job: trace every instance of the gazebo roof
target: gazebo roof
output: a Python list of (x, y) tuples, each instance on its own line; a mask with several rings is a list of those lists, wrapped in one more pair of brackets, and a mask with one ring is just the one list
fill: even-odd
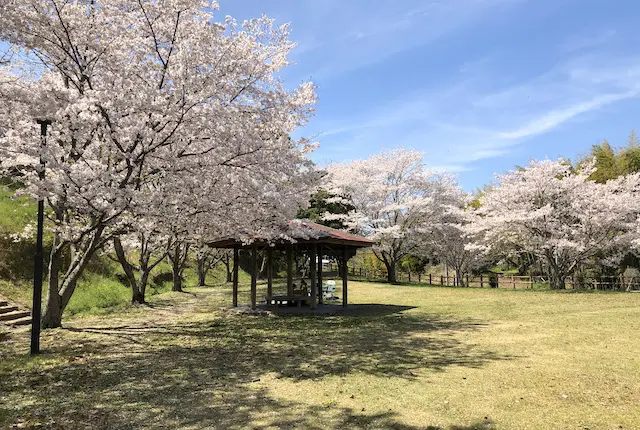
[(285, 238), (273, 239), (270, 240), (264, 237), (254, 235), (249, 237), (252, 239), (250, 244), (240, 239), (232, 238), (223, 238), (207, 243), (211, 248), (251, 248), (254, 244), (263, 247), (269, 246), (273, 249), (283, 249), (288, 245), (310, 245), (314, 244), (325, 245), (335, 245), (346, 246), (354, 248), (359, 248), (372, 246), (375, 242), (366, 238), (329, 227), (305, 219), (303, 220), (291, 220), (289, 223), (289, 229), (282, 235), (294, 239), (294, 243)]

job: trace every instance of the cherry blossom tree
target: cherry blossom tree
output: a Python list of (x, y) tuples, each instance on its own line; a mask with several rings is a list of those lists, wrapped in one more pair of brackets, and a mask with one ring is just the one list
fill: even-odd
[(477, 252), (466, 248), (474, 241), (466, 231), (466, 227), (472, 220), (470, 205), (473, 197), (463, 191), (451, 176), (444, 176), (435, 186), (441, 187), (440, 196), (440, 203), (442, 210), (441, 216), (435, 222), (425, 223), (420, 229), (420, 236), (422, 240), (421, 253), (435, 258), (441, 262), (454, 269), (458, 285), (465, 286), (465, 278), (470, 272), (481, 264), (482, 260)]
[[(294, 45), (288, 40), (288, 26), (277, 27), (266, 16), (239, 24), (229, 17), (222, 23), (214, 21), (215, 3), (196, 0), (103, 0), (81, 1), (55, 0), (0, 0), (0, 40), (8, 41), (19, 54), (0, 65), (0, 157), (3, 170), (19, 174), (25, 186), (23, 192), (46, 199), (55, 231), (48, 276), (49, 289), (43, 327), (60, 327), (62, 313), (92, 255), (115, 237), (131, 229), (125, 217), (137, 214), (130, 209), (134, 202), (145, 201), (154, 188), (163, 183), (188, 184), (169, 205), (185, 204), (181, 194), (204, 197), (224, 208), (229, 202), (220, 191), (206, 196), (203, 191), (214, 190), (217, 178), (233, 184), (234, 198), (243, 193), (243, 199), (234, 200), (233, 209), (264, 194), (277, 205), (262, 207), (250, 205), (231, 219), (219, 217), (227, 230), (247, 230), (248, 222), (295, 213), (299, 184), (307, 184), (312, 177), (310, 163), (305, 154), (314, 147), (306, 140), (294, 141), (288, 135), (309, 118), (315, 98), (313, 87), (309, 82), (289, 92), (275, 75), (288, 64), (287, 55)], [(34, 119), (52, 120), (46, 147), (41, 145)], [(46, 162), (46, 180), (38, 179), (39, 158)], [(165, 190), (151, 201), (160, 208)], [(248, 210), (253, 216), (241, 218)], [(195, 186), (200, 178), (204, 187)]]
[(232, 282), (233, 268), (233, 252), (230, 250), (220, 249), (219, 252), (221, 256), (220, 262), (224, 265), (226, 274), (226, 282), (228, 283)]
[(224, 264), (226, 269), (226, 279), (229, 283), (231, 276), (230, 267), (229, 267), (231, 259), (230, 256), (231, 252), (227, 249), (217, 249), (211, 248), (206, 244), (202, 244), (196, 248), (195, 252), (197, 265), (198, 281), (198, 285), (203, 287), (206, 286), (206, 281), (208, 272), (219, 264)]
[(440, 224), (449, 200), (450, 187), (443, 185), (443, 176), (426, 170), (423, 163), (422, 154), (412, 150), (398, 149), (373, 156), (367, 159), (328, 166), (328, 191), (338, 196), (330, 200), (353, 206), (355, 209), (346, 214), (326, 214), (325, 219), (341, 219), (348, 227), (376, 241), (373, 251), (375, 255), (386, 266), (389, 283), (396, 283), (396, 266), (404, 256), (418, 251), (422, 248), (423, 242), (422, 233), (429, 230), (429, 225)]
[[(127, 235), (113, 237), (113, 248), (117, 258), (124, 272), (127, 283), (131, 289), (132, 293), (132, 303), (137, 304), (142, 304), (146, 303), (145, 295), (150, 275), (153, 269), (164, 260), (168, 253), (170, 244), (157, 231), (141, 231)], [(131, 262), (131, 256), (137, 257), (135, 262)]]
[(481, 204), (467, 233), (477, 236), (478, 242), (466, 248), (470, 250), (489, 252), (499, 255), (531, 254), (545, 262), (552, 288), (565, 289), (565, 278), (570, 275), (579, 264), (600, 255), (608, 255), (611, 262), (624, 256), (624, 251), (629, 249), (640, 212), (640, 175), (634, 174), (607, 181), (601, 184), (588, 179), (594, 171), (593, 164), (584, 165), (576, 170), (568, 163), (561, 159), (557, 161), (532, 161), (528, 166), (497, 177), (497, 183), (481, 197)]
[(171, 247), (167, 255), (168, 260), (171, 265), (172, 271), (172, 291), (181, 292), (183, 291), (183, 279), (184, 271), (186, 267), (188, 259), (191, 244), (185, 240), (181, 240), (178, 236), (174, 236)]

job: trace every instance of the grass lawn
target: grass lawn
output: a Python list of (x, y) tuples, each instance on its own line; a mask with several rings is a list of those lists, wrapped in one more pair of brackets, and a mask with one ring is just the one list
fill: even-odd
[[(131, 308), (105, 315), (66, 318), (65, 328), (44, 333), (42, 357), (28, 359), (28, 331), (0, 334), (0, 428), (89, 429), (184, 428), (257, 429), (280, 428), (343, 429), (355, 428), (446, 429), (639, 429), (640, 419), (640, 294), (570, 293), (418, 287), (355, 283), (350, 284), (350, 300), (363, 306), (339, 316), (243, 316), (220, 309), (230, 303), (230, 288), (191, 289), (185, 294), (171, 293), (154, 296), (150, 307)], [(242, 299), (249, 301), (245, 286)]]

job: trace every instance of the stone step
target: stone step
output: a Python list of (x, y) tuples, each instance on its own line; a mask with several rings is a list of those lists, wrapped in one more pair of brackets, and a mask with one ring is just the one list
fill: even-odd
[(9, 305), (8, 304), (8, 302), (4, 300), (0, 300), (0, 307), (3, 306)]
[(18, 307), (13, 305), (8, 305), (8, 304), (6, 305), (0, 305), (0, 314), (2, 314), (17, 310), (18, 310)]
[(0, 314), (0, 321), (10, 322), (24, 317), (30, 317), (30, 312), (28, 311), (11, 311), (11, 312)]
[(6, 322), (8, 325), (15, 326), (29, 325), (32, 321), (32, 319), (29, 315), (25, 317), (20, 318), (10, 321)]

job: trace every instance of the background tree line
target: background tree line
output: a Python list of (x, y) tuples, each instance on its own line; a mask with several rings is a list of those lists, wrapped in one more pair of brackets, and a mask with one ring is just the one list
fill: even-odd
[[(379, 242), (370, 254), (366, 251), (353, 263), (371, 274), (385, 270), (388, 282), (395, 283), (397, 268), (407, 273), (433, 269), (428, 266), (440, 265), (454, 272), (459, 284), (464, 285), (466, 275), (506, 269), (521, 275), (545, 276), (553, 288), (564, 288), (566, 279), (571, 276), (575, 278), (617, 276), (631, 269), (638, 269), (638, 237), (640, 150), (635, 132), (631, 132), (627, 145), (615, 149), (606, 141), (592, 146), (591, 151), (573, 162), (564, 159), (535, 161), (526, 166), (518, 166), (472, 194), (463, 192), (452, 177), (431, 172), (424, 166), (421, 154), (401, 149), (351, 163), (330, 166), (326, 187), (333, 192), (325, 195), (328, 201), (352, 205), (350, 210), (325, 213), (323, 219), (331, 221), (340, 220), (347, 228), (375, 239)], [(313, 202), (319, 213), (324, 207)]]

